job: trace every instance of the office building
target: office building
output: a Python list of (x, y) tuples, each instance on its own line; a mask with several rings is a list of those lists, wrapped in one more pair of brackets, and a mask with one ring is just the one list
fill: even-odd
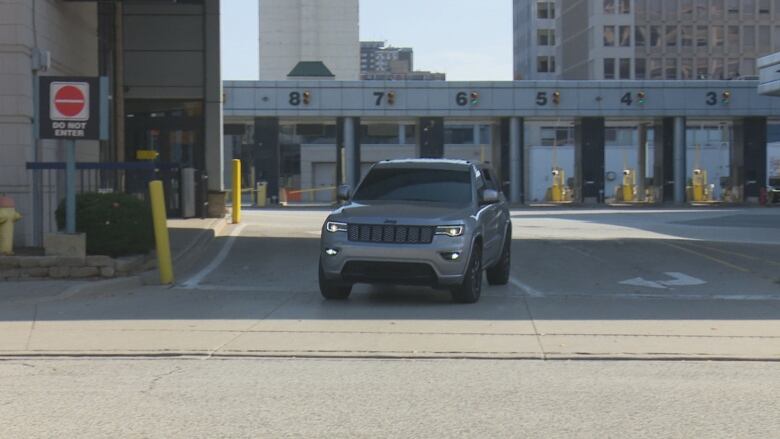
[(437, 80), (442, 81), (446, 80), (446, 74), (414, 70), (414, 52), (412, 48), (401, 48), (386, 46), (386, 42), (369, 41), (361, 43), (361, 80)]
[(259, 76), (261, 80), (281, 80), (305, 78), (314, 78), (342, 80), (358, 80), (360, 75), (359, 19), (359, 0), (259, 0)]

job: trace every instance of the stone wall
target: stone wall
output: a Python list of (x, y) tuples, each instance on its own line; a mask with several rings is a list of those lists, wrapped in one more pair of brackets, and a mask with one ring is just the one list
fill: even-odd
[(156, 260), (153, 255), (145, 256), (137, 256), (118, 258), (112, 258), (105, 256), (88, 256), (84, 259), (49, 256), (0, 256), (0, 281), (7, 280), (18, 280), (47, 278), (54, 279), (74, 279), (123, 277), (152, 269), (156, 266)]

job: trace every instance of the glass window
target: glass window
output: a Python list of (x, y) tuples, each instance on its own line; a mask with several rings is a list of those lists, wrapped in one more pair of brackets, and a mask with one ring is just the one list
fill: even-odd
[(631, 0), (619, 0), (619, 3), (620, 7), (619, 12), (622, 14), (630, 14), (631, 12)]
[(743, 50), (754, 50), (756, 45), (755, 36), (755, 26), (743, 26)]
[(693, 13), (693, 0), (681, 0), (681, 12), (683, 19), (689, 19), (692, 17)]
[(660, 26), (650, 26), (650, 46), (653, 47), (661, 47), (661, 30)]
[(646, 43), (646, 28), (643, 26), (636, 26), (635, 29), (635, 43), (636, 47), (645, 47)]
[(541, 1), (537, 3), (537, 17), (540, 19), (555, 19), (555, 3), (548, 1)]
[(537, 41), (539, 46), (555, 46), (555, 31), (551, 29), (539, 29), (537, 32)]
[(611, 79), (615, 79), (615, 58), (604, 58), (604, 79), (610, 80)]
[(708, 47), (708, 26), (697, 26), (696, 33), (697, 47)]
[(721, 19), (724, 15), (724, 0), (711, 0), (711, 8), (710, 6), (711, 15), (713, 19)]
[(614, 14), (616, 10), (615, 7), (615, 0), (603, 0), (603, 9), (605, 14)]
[(774, 16), (776, 19), (780, 19), (780, 0), (774, 0)]
[(678, 0), (664, 0), (664, 15), (666, 19), (676, 19), (678, 11)]
[(727, 0), (727, 2), (728, 14), (731, 16), (735, 16), (739, 15), (739, 9), (740, 3), (739, 5), (740, 0)]
[(644, 18), (643, 16), (645, 15), (647, 10), (646, 5), (646, 0), (635, 0), (635, 12), (639, 18)]
[(680, 79), (685, 80), (689, 80), (694, 79), (693, 64), (693, 58), (683, 58), (681, 63), (680, 74)]
[(700, 20), (707, 20), (708, 10), (708, 3), (707, 5), (708, 0), (696, 0), (696, 9), (697, 19)]
[(446, 126), (444, 132), (444, 144), (474, 144), (474, 131), (473, 126), (469, 125), (464, 126)]
[(770, 2), (770, 0), (759, 0), (758, 5), (758, 9), (759, 15), (765, 16), (769, 16), (771, 7)]
[(399, 140), (399, 126), (396, 124), (371, 124), (369, 125), (361, 125), (361, 143), (369, 145), (383, 145), (398, 144)]
[(725, 42), (724, 27), (722, 26), (711, 26), (711, 35), (712, 47), (725, 47)]
[(619, 68), (619, 75), (620, 79), (627, 79), (625, 80), (631, 79), (631, 58), (621, 58)]
[(740, 62), (738, 58), (729, 58), (728, 61), (726, 75), (725, 79), (732, 79), (736, 78), (740, 76), (739, 68), (740, 66)]
[(754, 0), (742, 0), (742, 6), (743, 6), (742, 10), (743, 16), (747, 17), (751, 17), (755, 15), (756, 5), (756, 1)]
[(635, 80), (642, 80), (646, 79), (646, 59), (642, 58), (635, 58)]
[(565, 145), (570, 145), (574, 143), (574, 130), (572, 128), (541, 127), (541, 140), (542, 146)]
[(775, 26), (774, 29), (774, 50), (780, 50), (780, 26)]
[(662, 4), (660, 0), (649, 0), (647, 4), (648, 8), (648, 15), (650, 20), (656, 20), (661, 19), (662, 15)]
[(671, 26), (667, 25), (666, 30), (665, 39), (667, 47), (677, 47), (677, 26)]
[(620, 47), (631, 47), (631, 26), (619, 26), (620, 34)]
[(673, 58), (667, 58), (665, 61), (665, 79), (669, 80), (673, 80), (677, 79), (677, 59)]
[(472, 201), (471, 175), (468, 171), (394, 168), (386, 167), (375, 167), (370, 171), (361, 184), (354, 195), (354, 201), (416, 201), (430, 203), (442, 203), (463, 205), (468, 204)]
[(693, 26), (681, 26), (681, 47), (693, 47)]
[(555, 58), (546, 56), (538, 56), (537, 59), (537, 73), (555, 73)]
[(728, 51), (736, 51), (740, 49), (740, 30), (739, 26), (728, 26)]
[(713, 58), (711, 62), (712, 66), (711, 65), (712, 79), (719, 80), (726, 79), (724, 68), (724, 60), (720, 58)]
[(696, 75), (697, 79), (702, 80), (709, 79), (708, 58), (698, 58), (696, 66)]
[(740, 72), (739, 72), (741, 76), (756, 76), (756, 60), (753, 58), (744, 58), (742, 61), (742, 66)]
[(604, 47), (615, 47), (615, 26), (604, 26), (603, 31), (603, 43)]
[(651, 58), (649, 61), (650, 79), (655, 79), (659, 80), (663, 78), (663, 73), (662, 60), (659, 58)]
[(763, 54), (767, 54), (771, 51), (772, 47), (771, 36), (771, 30), (770, 26), (758, 26), (758, 43), (759, 51)]

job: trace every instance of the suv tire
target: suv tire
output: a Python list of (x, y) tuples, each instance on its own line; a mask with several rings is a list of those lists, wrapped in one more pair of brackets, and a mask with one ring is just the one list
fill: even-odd
[(352, 285), (330, 280), (325, 277), (321, 262), (319, 263), (319, 286), (321, 294), (326, 300), (344, 300), (348, 299), (351, 293)]
[(452, 297), (455, 302), (469, 304), (477, 302), (481, 295), (482, 279), (484, 272), (482, 265), (482, 252), (480, 247), (475, 247), (472, 252), (463, 282), (460, 286), (454, 287), (451, 291)]
[(507, 233), (501, 255), (498, 262), (492, 267), (486, 270), (488, 282), (491, 285), (506, 285), (509, 281), (511, 269), (511, 229), (507, 231)]

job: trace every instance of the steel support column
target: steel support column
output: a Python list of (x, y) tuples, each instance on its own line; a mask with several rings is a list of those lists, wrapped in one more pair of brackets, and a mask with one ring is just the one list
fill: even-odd
[(673, 155), (674, 159), (674, 200), (675, 204), (681, 204), (686, 202), (686, 185), (687, 181), (686, 176), (686, 119), (683, 117), (674, 117), (674, 151)]
[(509, 145), (509, 159), (510, 165), (509, 169), (510, 189), (510, 199), (513, 204), (523, 203), (523, 176), (522, 159), (523, 153), (522, 130), (523, 122), (521, 118), (517, 117), (510, 118), (509, 136), (510, 140)]

